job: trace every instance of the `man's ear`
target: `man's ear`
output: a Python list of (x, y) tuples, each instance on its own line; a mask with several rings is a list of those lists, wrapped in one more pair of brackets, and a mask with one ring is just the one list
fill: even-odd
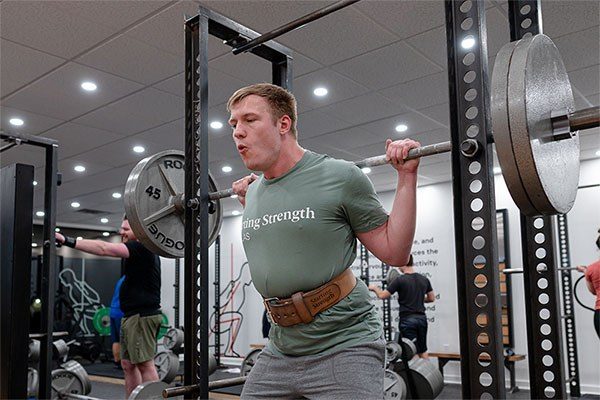
[(279, 126), (280, 134), (284, 135), (290, 132), (292, 124), (291, 118), (287, 115), (283, 115), (283, 116), (279, 118), (278, 124)]

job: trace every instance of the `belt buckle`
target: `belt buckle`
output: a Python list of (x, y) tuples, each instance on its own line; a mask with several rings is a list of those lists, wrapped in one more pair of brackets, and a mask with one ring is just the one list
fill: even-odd
[(280, 299), (277, 297), (271, 297), (269, 298), (265, 298), (263, 299), (263, 303), (265, 307), (267, 313), (270, 318), (270, 320), (271, 324), (278, 325), (272, 313), (270, 308), (270, 304), (273, 302), (278, 302)]

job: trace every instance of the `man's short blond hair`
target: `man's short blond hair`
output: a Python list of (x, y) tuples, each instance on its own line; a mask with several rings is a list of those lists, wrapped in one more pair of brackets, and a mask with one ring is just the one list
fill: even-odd
[(256, 95), (265, 99), (270, 106), (271, 113), (275, 121), (285, 115), (289, 116), (292, 121), (290, 131), (295, 138), (297, 138), (297, 104), (294, 95), (282, 87), (268, 83), (261, 83), (244, 87), (236, 91), (229, 99), (227, 103), (227, 109), (229, 113), (232, 107), (248, 96), (252, 95)]

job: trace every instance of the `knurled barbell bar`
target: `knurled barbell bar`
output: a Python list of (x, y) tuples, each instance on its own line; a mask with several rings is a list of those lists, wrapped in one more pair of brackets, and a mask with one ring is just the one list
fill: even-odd
[[(506, 44), (497, 55), (492, 77), (491, 103), (493, 134), (503, 175), (511, 196), (522, 213), (529, 216), (565, 213), (569, 211), (575, 200), (579, 178), (579, 138), (577, 130), (589, 129), (600, 126), (600, 106), (574, 111), (574, 101), (567, 73), (559, 53), (554, 44), (547, 36), (541, 34)], [(124, 199), (126, 213), (137, 238), (150, 250), (163, 257), (184, 257), (184, 211), (186, 207), (194, 209), (199, 205), (199, 198), (184, 199), (184, 152), (168, 150), (143, 159), (134, 167), (127, 180)], [(209, 198), (212, 202), (209, 217), (209, 244), (217, 238), (222, 221), (222, 210), (219, 200), (233, 195), (232, 188), (219, 191), (209, 171)], [(448, 152), (452, 148), (450, 141), (411, 149), (406, 160)], [(460, 152), (468, 158), (476, 155), (480, 147), (475, 135), (460, 144)], [(358, 167), (378, 166), (388, 163), (384, 155), (355, 162)]]

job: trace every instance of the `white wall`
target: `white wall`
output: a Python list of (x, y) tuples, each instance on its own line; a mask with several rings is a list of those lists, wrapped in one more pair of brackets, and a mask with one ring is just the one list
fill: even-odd
[[(419, 271), (427, 275), (440, 298), (428, 308), (428, 317), (430, 321), (428, 343), (429, 351), (450, 352), (459, 352), (458, 308), (457, 304), (454, 241), (454, 231), (451, 182), (420, 187), (418, 191), (417, 228), (413, 250)], [(599, 254), (594, 244), (600, 223), (600, 187), (580, 189), (575, 205), (568, 215), (570, 251), (573, 265), (588, 264), (597, 259)], [(593, 328), (592, 313), (576, 305), (577, 342), (579, 351), (579, 364), (582, 393), (600, 393), (598, 355), (600, 351), (600, 343)], [(221, 233), (221, 290), (239, 273), (242, 264), (246, 261), (241, 240), (241, 217), (226, 217), (223, 222)], [(240, 311), (245, 316), (233, 350), (242, 355), (246, 354), (251, 343), (263, 343), (261, 332), (261, 320), (263, 309), (260, 296), (252, 286), (246, 289), (246, 302)], [(507, 208), (509, 221), (510, 254), (513, 268), (522, 268), (519, 212), (511, 198), (501, 175), (496, 175), (496, 209)], [(515, 351), (521, 354), (527, 354), (524, 294), (522, 275), (513, 275), (512, 284)], [(173, 287), (173, 260), (163, 259), (163, 287), (162, 306), (172, 322)], [(580, 185), (600, 184), (600, 159), (582, 162)], [(528, 365), (526, 361), (516, 363), (517, 381), (520, 387), (528, 388)], [(445, 366), (446, 381), (460, 382), (460, 365), (455, 362)], [(381, 201), (388, 210), (392, 206), (393, 192), (380, 193)], [(210, 309), (212, 313), (214, 257), (211, 248)], [(579, 290), (580, 295), (592, 306), (594, 298), (583, 290)], [(183, 268), (182, 264), (181, 287), (181, 322), (183, 325)], [(234, 310), (242, 300), (242, 293), (240, 289), (234, 296)], [(393, 309), (393, 325), (397, 327), (397, 304)], [(242, 277), (242, 282), (248, 282), (250, 278), (246, 269)], [(371, 255), (370, 265), (380, 265)], [(227, 337), (224, 333), (221, 340), (227, 343)], [(373, 267), (372, 277), (379, 272)], [(573, 282), (578, 275), (573, 273)], [(228, 324), (223, 324), (222, 329), (227, 328)]]

